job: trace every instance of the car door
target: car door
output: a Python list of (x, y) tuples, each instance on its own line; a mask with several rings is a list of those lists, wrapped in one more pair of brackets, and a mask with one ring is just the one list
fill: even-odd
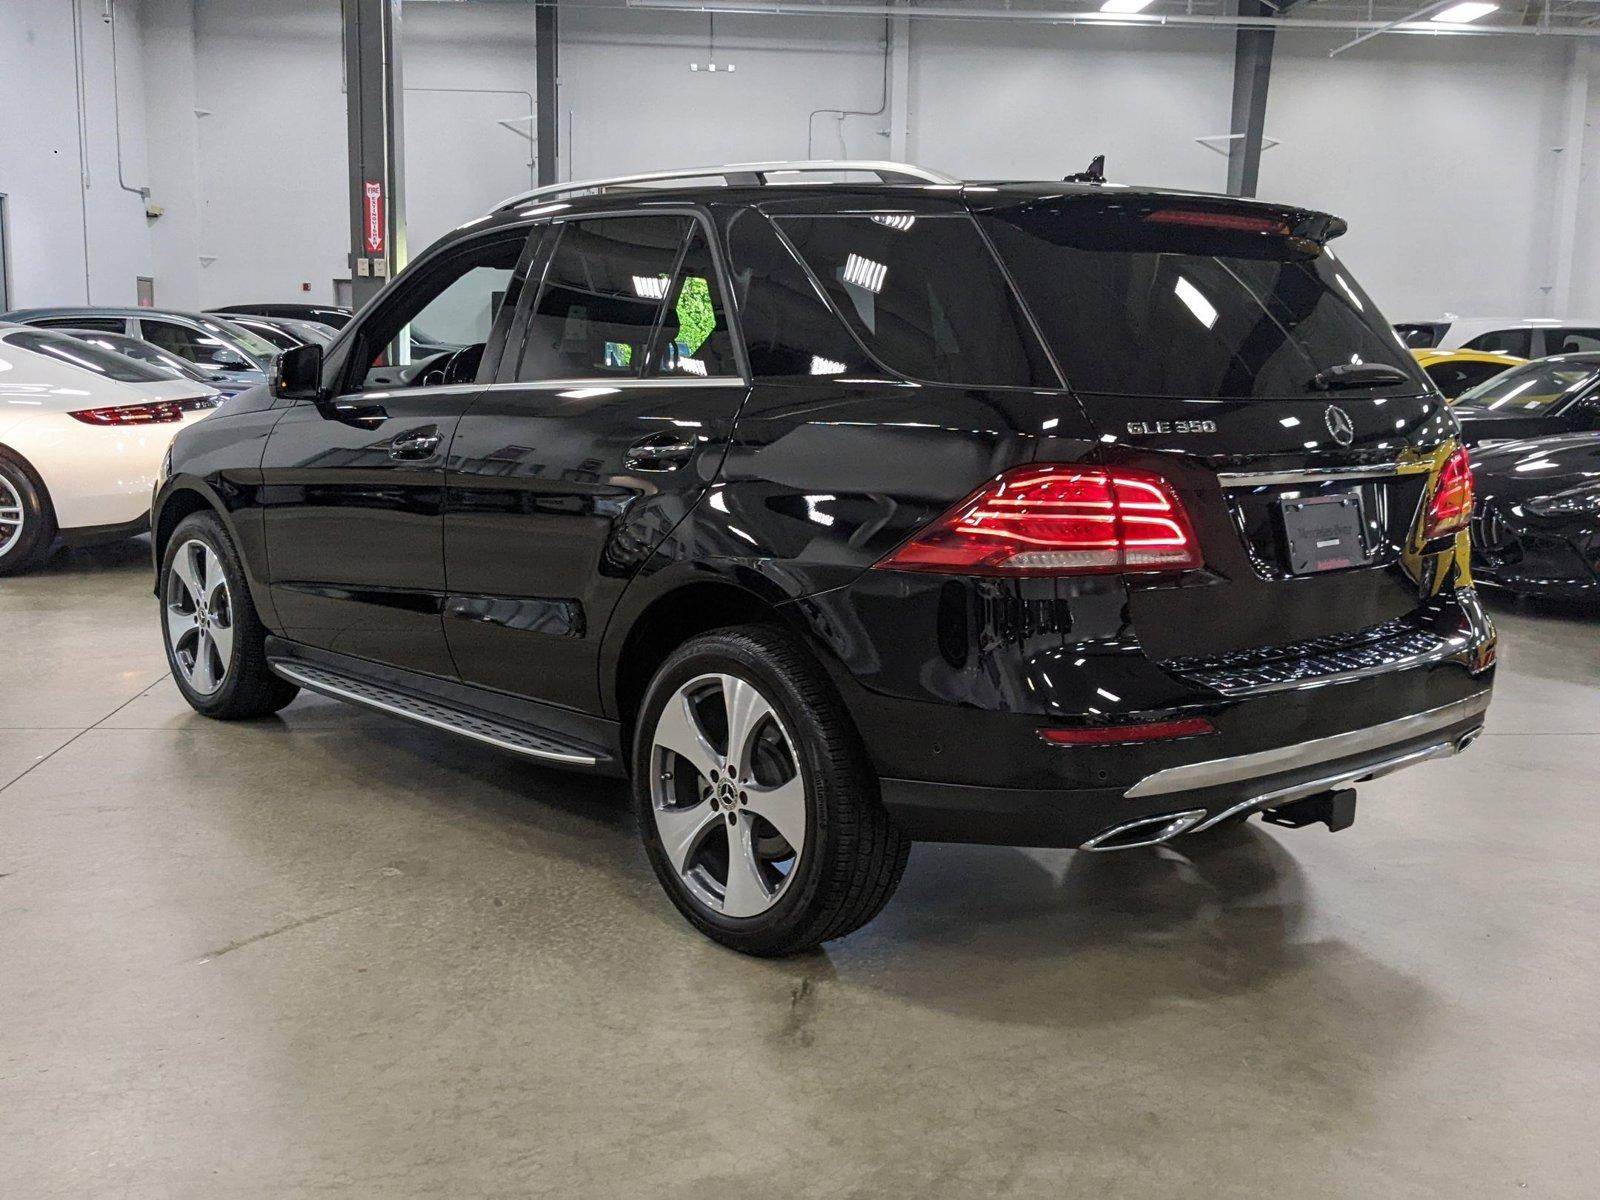
[(445, 546), (449, 591), (445, 621), (448, 642), (463, 680), (550, 704), (596, 713), (599, 637), (629, 578), (716, 478), (747, 385), (741, 349), (729, 326), (720, 260), (710, 224), (701, 214), (654, 212), (569, 219), (554, 226), (537, 295), (529, 287), (496, 382), (477, 399), (461, 422), (449, 467)]
[[(286, 636), (302, 643), (448, 678), (456, 675), (440, 624), (445, 588), (442, 515), (445, 465), (459, 421), (496, 365), (485, 349), (503, 339), (520, 269), (526, 270), (527, 227), (480, 235), (427, 260), (385, 292), (336, 350), (334, 398), (322, 404), (298, 403), (275, 426), (264, 453), (262, 498), (272, 597)], [(417, 326), (449, 326), (462, 340), (457, 350), (411, 361), (409, 331)]]

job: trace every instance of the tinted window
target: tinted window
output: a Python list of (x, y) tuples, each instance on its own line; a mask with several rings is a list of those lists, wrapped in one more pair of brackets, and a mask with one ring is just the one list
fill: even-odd
[(745, 209), (734, 216), (727, 233), (731, 274), (751, 371), (758, 376), (849, 375), (878, 375), (878, 371), (828, 306), (827, 302), (763, 213)]
[(922, 381), (981, 386), (1058, 386), (1058, 382), (971, 217), (961, 214), (933, 216), (891, 215), (832, 217), (781, 217), (775, 219), (851, 329), (874, 356), (891, 370)]
[(147, 342), (125, 335), (76, 330), (67, 331), (77, 339), (146, 364), (169, 377), (202, 381), (208, 381), (211, 376), (208, 372)]
[(656, 341), (648, 374), (652, 376), (738, 376), (738, 369), (712, 257), (702, 228), (694, 225), (662, 317), (661, 332)]
[(1600, 350), (1600, 329), (1591, 328), (1546, 329), (1545, 354), (1592, 353)]
[(1545, 359), (1503, 372), (1487, 382), (1462, 394), (1458, 403), (1495, 410), (1536, 413), (1557, 409), (1585, 390), (1600, 377), (1600, 363), (1564, 363)]
[(234, 323), (254, 334), (278, 349), (289, 349), (299, 344), (299, 341), (283, 330), (271, 326), (258, 323), (235, 321)]
[(171, 377), (153, 368), (111, 351), (78, 340), (67, 335), (28, 329), (8, 333), (3, 337), (7, 343), (48, 356), (76, 367), (121, 382), (138, 384), (168, 381)]
[(689, 223), (688, 218), (663, 216), (596, 219), (564, 223), (527, 328), (517, 379), (540, 380), (614, 375), (637, 376), (671, 285), (674, 267)]
[(1431, 348), (1437, 345), (1447, 327), (1436, 323), (1401, 323), (1394, 326), (1402, 341), (1409, 348), (1422, 349)]
[(1425, 368), (1426, 372), (1447, 398), (1454, 399), (1470, 388), (1475, 387), (1507, 369), (1503, 364), (1463, 361), (1438, 363)]
[(127, 327), (126, 321), (120, 318), (101, 318), (64, 317), (29, 322), (36, 325), (49, 328), (79, 328), (107, 332), (124, 333)]
[[(1106, 200), (1048, 201), (1014, 208), (986, 220), (999, 249), (1073, 388), (1092, 393), (1203, 398), (1304, 397), (1315, 374), (1329, 367), (1356, 362), (1395, 366), (1416, 381), (1387, 390), (1421, 391), (1417, 365), (1373, 304), (1329, 251), (1314, 242), (1291, 237), (1271, 213), (1211, 213), (1138, 204), (1107, 196)], [(1262, 222), (1262, 228), (1240, 228), (1240, 221)]]
[(1524, 328), (1490, 332), (1473, 338), (1463, 344), (1463, 348), (1486, 352), (1499, 353), (1526, 358), (1533, 356), (1533, 330)]

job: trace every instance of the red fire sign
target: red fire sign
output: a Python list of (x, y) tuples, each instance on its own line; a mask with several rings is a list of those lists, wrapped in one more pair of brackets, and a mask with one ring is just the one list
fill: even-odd
[(385, 220), (383, 187), (381, 181), (367, 180), (364, 185), (365, 245), (370, 254), (381, 254), (385, 247)]

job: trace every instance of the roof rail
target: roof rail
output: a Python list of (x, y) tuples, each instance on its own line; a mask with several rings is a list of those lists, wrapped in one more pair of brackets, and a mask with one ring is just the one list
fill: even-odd
[(885, 161), (849, 160), (803, 160), (746, 163), (687, 168), (549, 185), (509, 197), (495, 207), (499, 211), (532, 201), (584, 194), (688, 179), (721, 178), (726, 186), (752, 186), (786, 181), (774, 180), (769, 176), (856, 172), (875, 174), (882, 183), (916, 183), (958, 186), (961, 181), (932, 170), (909, 164)]

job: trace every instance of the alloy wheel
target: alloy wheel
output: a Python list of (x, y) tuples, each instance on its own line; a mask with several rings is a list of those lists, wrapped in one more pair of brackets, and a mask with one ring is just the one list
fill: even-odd
[(225, 681), (232, 654), (234, 635), (232, 597), (217, 552), (200, 540), (189, 540), (178, 549), (170, 565), (164, 596), (166, 633), (173, 661), (189, 686), (200, 695), (213, 695)]
[(666, 857), (688, 891), (711, 911), (730, 918), (758, 917), (778, 902), (795, 876), (806, 845), (807, 795), (794, 744), (773, 704), (749, 680), (721, 673), (698, 676), (682, 685), (670, 697), (657, 720), (652, 743), (650, 789), (656, 829)]
[(6, 475), (0, 473), (0, 558), (10, 552), (21, 539), (25, 526), (25, 515), (22, 497), (18, 488)]

